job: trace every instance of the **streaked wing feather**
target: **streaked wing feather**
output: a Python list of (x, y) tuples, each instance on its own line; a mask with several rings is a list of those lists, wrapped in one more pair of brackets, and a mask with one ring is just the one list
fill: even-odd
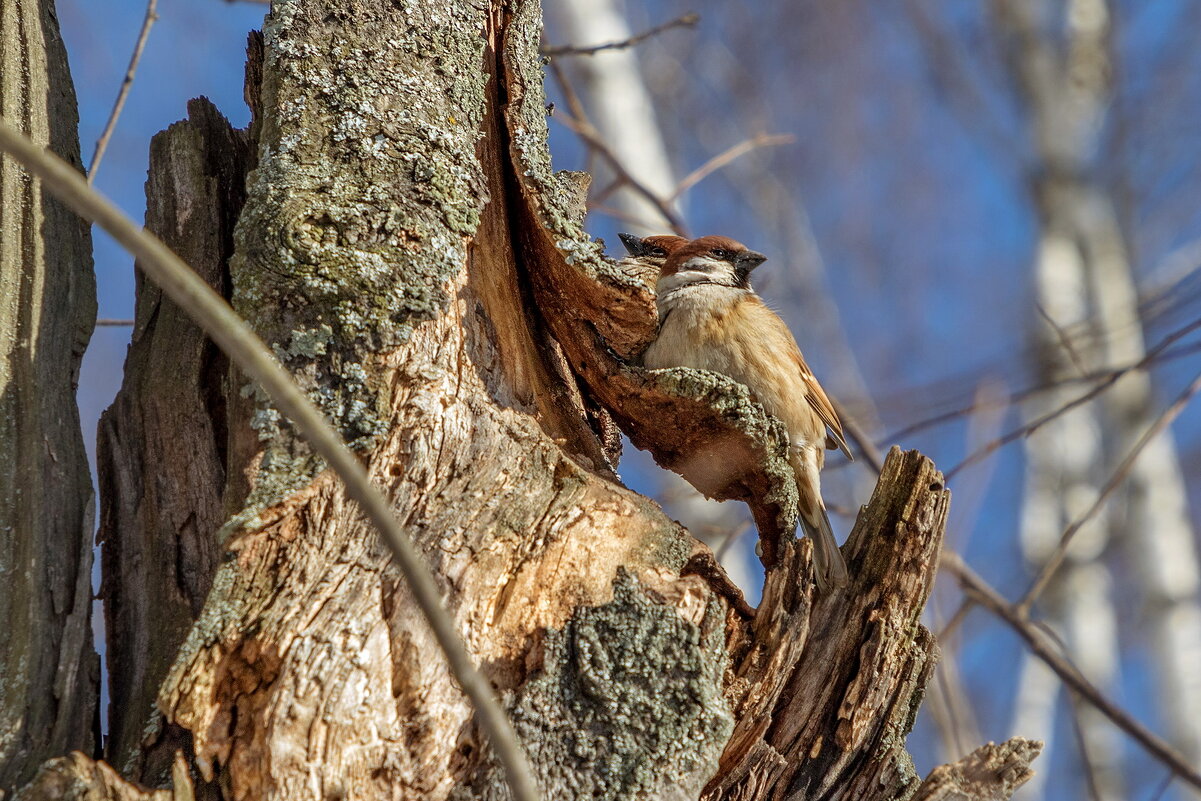
[(806, 400), (828, 430), (828, 439), (832, 439), (839, 450), (843, 452), (850, 461), (854, 458), (846, 441), (840, 420), (831, 402), (802, 356), (798, 350), (797, 357), (806, 388)]

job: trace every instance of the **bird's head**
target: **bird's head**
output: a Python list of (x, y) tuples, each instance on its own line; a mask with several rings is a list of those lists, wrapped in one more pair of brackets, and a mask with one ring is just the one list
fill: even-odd
[(661, 280), (671, 277), (675, 279), (671, 283), (678, 286), (690, 283), (708, 282), (745, 289), (749, 288), (749, 276), (751, 271), (766, 260), (765, 256), (728, 237), (718, 236), (705, 236), (690, 241), (673, 249), (665, 259), (662, 269)]
[(643, 238), (627, 233), (619, 233), (618, 235), (630, 256), (643, 262), (657, 266), (661, 266), (671, 252), (689, 242), (685, 238), (672, 235), (656, 235)]

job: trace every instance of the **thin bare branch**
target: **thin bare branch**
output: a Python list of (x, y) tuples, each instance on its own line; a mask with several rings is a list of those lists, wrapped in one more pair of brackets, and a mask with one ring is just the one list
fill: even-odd
[(1089, 748), (1082, 721), (1080, 708), (1081, 700), (1076, 693), (1068, 691), (1070, 714), (1074, 736), (1082, 765), (1083, 765), (1087, 788), (1092, 801), (1103, 801), (1099, 789), (1098, 770)]
[(715, 172), (723, 168), (738, 158), (756, 149), (790, 144), (796, 142), (796, 137), (790, 134), (765, 134), (761, 133), (731, 147), (710, 159), (683, 178), (677, 185), (668, 201), (675, 201), (686, 191)]
[(737, 526), (731, 527), (723, 539), (715, 553), (715, 557), (720, 563), (734, 543), (738, 541), (750, 528), (752, 520), (745, 520)]
[(621, 221), (633, 224), (642, 224), (646, 221), (637, 215), (609, 205), (589, 202), (587, 205), (587, 210), (597, 212)]
[(95, 323), (96, 326), (127, 327), (134, 325), (135, 320), (127, 319), (98, 318)]
[(666, 22), (625, 39), (593, 46), (575, 46), (569, 45), (544, 47), (541, 51), (543, 55), (552, 57), (563, 56), (590, 56), (602, 51), (624, 49), (635, 46), (646, 40), (669, 30), (680, 27), (694, 27), (700, 20), (700, 15), (693, 11), (671, 21)]
[(553, 117), (571, 130), (608, 164), (619, 180), (652, 203), (677, 235), (687, 236), (686, 229), (682, 220), (669, 201), (659, 196), (635, 178), (612, 151), (599, 132), (589, 121), (578, 95), (559, 67), (551, 61), (550, 70), (563, 92), (565, 101), (569, 108), (569, 113), (558, 113)]
[(1056, 337), (1078, 374), (1085, 375), (1088, 371), (1083, 359), (1074, 345), (1069, 334), (1047, 311), (1043, 304), (1036, 302), (1036, 309), (1044, 321), (1050, 326)]
[(982, 446), (945, 474), (948, 480), (954, 475), (965, 468), (980, 461), (1003, 446), (1034, 433), (1048, 423), (1068, 412), (1092, 400), (1118, 381), (1121, 376), (1134, 370), (1139, 370), (1154, 362), (1158, 356), (1172, 344), (1188, 334), (1201, 328), (1201, 319), (1197, 319), (1167, 336), (1154, 348), (1147, 352), (1145, 356), (1132, 366), (1113, 371), (1088, 391), (1058, 408), (1021, 427), (1014, 429)]
[(1145, 371), (1168, 362), (1194, 355), (1201, 351), (1201, 343), (1195, 343), (1164, 351), (1151, 362), (1144, 364), (1142, 360), (1123, 367), (1096, 371), (1084, 376), (1071, 376), (1024, 388), (985, 404), (975, 400), (970, 404), (917, 421), (886, 435), (880, 442), (896, 442), (918, 432), (957, 420), (964, 416), (978, 411), (1010, 406), (1042, 393), (1054, 390), (1067, 385), (1078, 384), (1121, 377), (1132, 372)]
[(144, 19), (126, 72), (106, 125), (99, 139), (87, 173), (87, 184), (93, 183), (95, 176), (128, 96), (151, 29), (158, 16), (156, 10), (158, 0), (148, 0)]
[(442, 608), (441, 591), (423, 558), (392, 513), (386, 497), (372, 485), (362, 463), (243, 319), (174, 253), (92, 189), (74, 167), (38, 146), (0, 119), (0, 150), (8, 153), (40, 179), (51, 192), (82, 217), (104, 229), (138, 260), (139, 267), (182, 309), (186, 310), (237, 366), (262, 387), (282, 414), (286, 415), (344, 483), (347, 491), (383, 536), (446, 657), (450, 669), (475, 708), (501, 764), (515, 799), (535, 801), (539, 796), (524, 750), (488, 682), (475, 666), (448, 613)]
[(1044, 564), (1028, 590), (1015, 607), (1020, 614), (1028, 616), (1031, 606), (1045, 589), (1064, 560), (1071, 541), (1081, 528), (1099, 512), (1112, 494), (1126, 479), (1144, 449), (1172, 423), (1201, 389), (1201, 375), (1198, 375), (1185, 389), (1153, 422), (1114, 471), (1090, 507), (1063, 532), (1055, 549)]
[(845, 407), (835, 399), (833, 403), (844, 430), (851, 442), (863, 457), (864, 465), (873, 475), (878, 475), (882, 471), (884, 460), (883, 456), (873, 442), (871, 437), (859, 424), (857, 419), (847, 411)]
[(1111, 701), (1062, 656), (1043, 631), (1031, 621), (1023, 616), (993, 588), (962, 561), (958, 554), (944, 550), (940, 566), (954, 576), (971, 599), (994, 614), (1013, 629), (1026, 643), (1032, 653), (1048, 665), (1065, 684), (1143, 747), (1148, 753), (1193, 787), (1201, 790), (1201, 772), (1162, 738), (1150, 731)]

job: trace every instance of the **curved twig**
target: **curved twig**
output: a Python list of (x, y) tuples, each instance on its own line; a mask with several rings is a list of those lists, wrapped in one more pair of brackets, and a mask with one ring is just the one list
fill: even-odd
[(956, 578), (969, 598), (990, 611), (1008, 625), (1025, 641), (1031, 652), (1041, 660), (1070, 688), (1109, 719), (1116, 726), (1135, 740), (1151, 755), (1184, 781), (1196, 788), (1201, 788), (1201, 773), (1184, 757), (1161, 738), (1144, 727), (1124, 710), (1112, 702), (1049, 643), (1046, 634), (1027, 618), (1022, 617), (1018, 610), (965, 564), (956, 553), (943, 552), (941, 566)]

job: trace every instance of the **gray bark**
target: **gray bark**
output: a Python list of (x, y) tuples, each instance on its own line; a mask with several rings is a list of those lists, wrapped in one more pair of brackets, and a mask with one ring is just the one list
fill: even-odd
[[(0, 155), (0, 588), (0, 616), (6, 632), (0, 654), (0, 791), (27, 781), (43, 760), (76, 748), (90, 751), (94, 745), (99, 662), (91, 643), (91, 589), (93, 496), (75, 399), (81, 357), (94, 325), (96, 307), (89, 227), (53, 198), (10, 157)], [(80, 165), (76, 101), (52, 0), (7, 0), (0, 8), (0, 117), (74, 165)]]
[[(225, 520), (226, 455), (230, 446), (224, 388), (229, 377), (226, 359), (182, 310), (138, 272), (134, 328), (122, 388), (99, 424), (98, 443), (101, 503), (100, 530), (110, 692), (107, 757), (126, 777), (156, 785), (171, 771), (175, 749), (188, 744), (179, 729), (164, 727), (155, 705), (156, 693), (189, 629), (200, 614), (221, 554), (214, 534)], [(251, 165), (249, 139), (245, 131), (235, 131), (206, 99), (189, 103), (190, 118), (157, 135), (151, 143), (146, 226), (219, 292), (229, 295), (228, 261), (233, 251), (233, 228), (244, 201), (245, 176)]]

